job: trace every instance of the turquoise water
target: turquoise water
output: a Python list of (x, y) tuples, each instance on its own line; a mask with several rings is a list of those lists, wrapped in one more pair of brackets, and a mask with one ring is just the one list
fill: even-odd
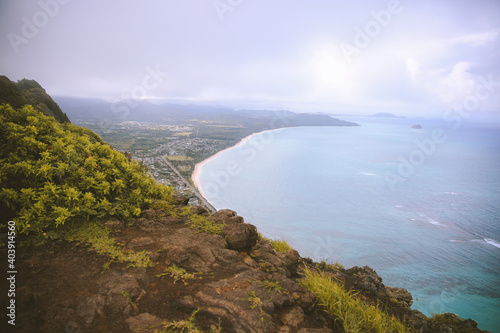
[(410, 129), (411, 121), (405, 119), (379, 120), (364, 118), (356, 120), (361, 127), (299, 127), (261, 133), (203, 163), (198, 178), (200, 186), (208, 200), (218, 209), (230, 208), (258, 227), (260, 232), (270, 237), (285, 238), (304, 256), (342, 263), (345, 267), (369, 265), (381, 275), (385, 284), (409, 289), (414, 298), (414, 308), (426, 314), (449, 312), (477, 320), (480, 328), (500, 333), (500, 133), (498, 129), (468, 126), (452, 129), (445, 124), (425, 122), (422, 130)]

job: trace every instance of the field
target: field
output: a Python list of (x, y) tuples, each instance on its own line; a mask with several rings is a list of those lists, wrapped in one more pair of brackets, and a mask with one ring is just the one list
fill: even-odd
[(191, 135), (193, 133), (191, 132), (178, 132), (173, 135), (178, 136), (186, 136), (186, 137)]
[(187, 161), (194, 160), (192, 159), (194, 158), (183, 155), (179, 155), (171, 156), (166, 155), (165, 157), (170, 161), (184, 162)]

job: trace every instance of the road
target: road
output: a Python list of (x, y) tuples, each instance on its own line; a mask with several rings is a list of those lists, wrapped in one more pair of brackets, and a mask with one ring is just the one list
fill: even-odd
[(171, 168), (180, 178), (189, 189), (193, 191), (193, 192), (208, 209), (213, 213), (217, 212), (217, 210), (189, 183), (178, 171), (169, 161), (162, 156), (161, 155), (161, 160)]

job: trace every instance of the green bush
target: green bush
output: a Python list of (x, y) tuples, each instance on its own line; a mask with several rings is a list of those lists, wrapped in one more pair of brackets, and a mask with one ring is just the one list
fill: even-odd
[(69, 223), (75, 223), (114, 216), (124, 221), (129, 221), (140, 214), (142, 209), (148, 208), (157, 200), (173, 201), (173, 189), (155, 182), (153, 178), (147, 175), (147, 168), (135, 161), (129, 162), (124, 155), (103, 142), (99, 136), (91, 131), (72, 124), (60, 124), (30, 106), (25, 106), (17, 110), (5, 104), (0, 106), (0, 200), (2, 215), (10, 219), (15, 219), (19, 232), (39, 234)]

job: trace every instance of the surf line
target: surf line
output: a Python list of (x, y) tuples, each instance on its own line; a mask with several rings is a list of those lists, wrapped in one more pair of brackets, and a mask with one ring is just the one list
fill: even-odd
[[(244, 167), (256, 159), (259, 153), (265, 150), (268, 145), (274, 140), (274, 132), (285, 128), (277, 128), (263, 131), (251, 134), (242, 139), (235, 145), (227, 148), (204, 160), (196, 165), (192, 177), (193, 182), (203, 197), (213, 205), (211, 199), (217, 198), (221, 191), (229, 185), (233, 177), (237, 177), (244, 169)], [(228, 151), (234, 149), (238, 149), (238, 154), (246, 157), (243, 164), (236, 159), (232, 159), (226, 162), (223, 168), (215, 172), (209, 172), (210, 181), (202, 187), (200, 184), (200, 177), (203, 167), (208, 163)], [(249, 147), (245, 147), (248, 142)]]

